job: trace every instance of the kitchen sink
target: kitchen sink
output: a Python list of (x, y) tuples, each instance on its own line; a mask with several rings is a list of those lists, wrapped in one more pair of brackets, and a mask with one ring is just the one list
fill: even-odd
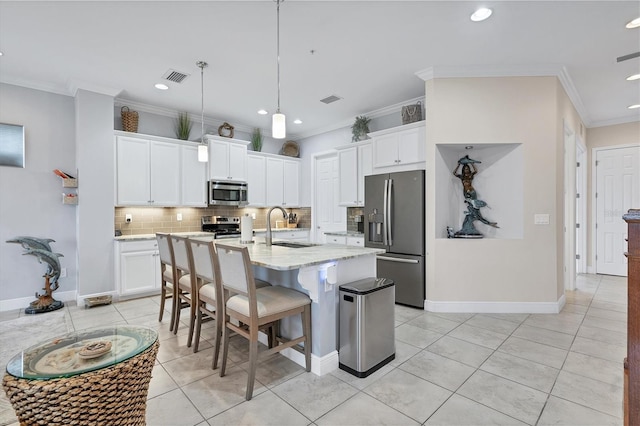
[(318, 244), (304, 243), (292, 242), (284, 241), (281, 241), (277, 242), (273, 242), (272, 245), (275, 246), (280, 246), (290, 248), (303, 248), (316, 246)]

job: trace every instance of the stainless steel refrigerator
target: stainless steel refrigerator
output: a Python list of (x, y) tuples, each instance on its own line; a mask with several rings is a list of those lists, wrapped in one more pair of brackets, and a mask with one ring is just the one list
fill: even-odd
[(396, 303), (424, 309), (425, 291), (425, 200), (424, 190), (425, 174), (422, 170), (365, 176), (365, 201), (364, 214), (365, 246), (385, 249), (386, 253), (377, 255), (377, 278), (391, 278), (395, 283), (395, 291)]

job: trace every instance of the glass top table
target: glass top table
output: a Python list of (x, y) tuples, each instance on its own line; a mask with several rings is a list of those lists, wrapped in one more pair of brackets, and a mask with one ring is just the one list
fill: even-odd
[(131, 358), (145, 351), (155, 343), (158, 337), (157, 332), (149, 327), (125, 325), (105, 327), (84, 330), (57, 337), (27, 348), (12, 358), (7, 365), (6, 372), (11, 375), (23, 379), (49, 379), (75, 376), (84, 373), (109, 367)]

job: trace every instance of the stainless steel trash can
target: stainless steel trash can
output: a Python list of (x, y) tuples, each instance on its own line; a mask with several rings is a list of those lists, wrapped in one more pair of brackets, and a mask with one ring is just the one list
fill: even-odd
[(339, 368), (361, 378), (368, 376), (395, 358), (395, 322), (394, 317), (395, 295), (395, 282), (386, 278), (368, 278), (339, 286)]

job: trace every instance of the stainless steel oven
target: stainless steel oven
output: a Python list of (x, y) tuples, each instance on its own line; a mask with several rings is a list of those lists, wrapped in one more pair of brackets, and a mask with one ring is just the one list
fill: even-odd
[(247, 183), (240, 181), (225, 181), (211, 180), (208, 184), (208, 201), (209, 205), (240, 206), (244, 206), (248, 204), (247, 192), (248, 190)]

